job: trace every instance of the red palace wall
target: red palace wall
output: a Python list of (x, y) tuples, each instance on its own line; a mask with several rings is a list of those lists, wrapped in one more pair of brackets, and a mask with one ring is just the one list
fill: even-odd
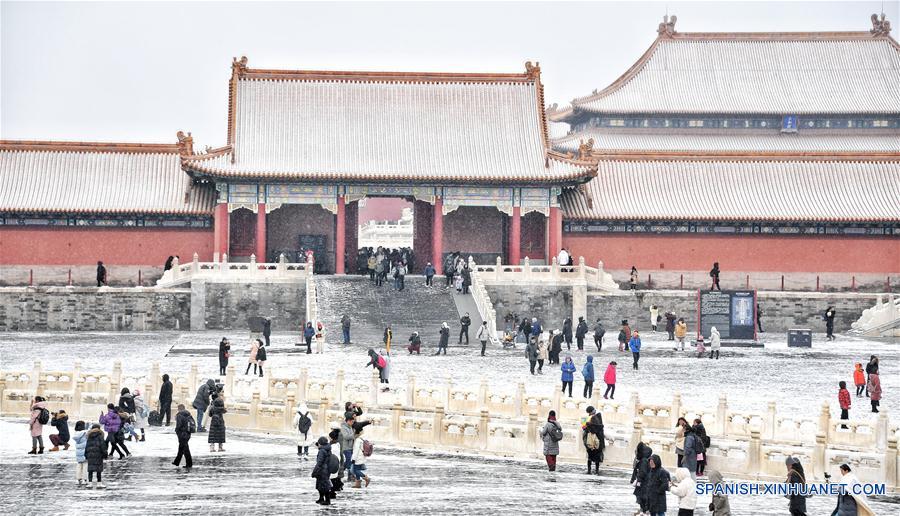
[(579, 235), (564, 233), (563, 246), (575, 256), (583, 256), (589, 266), (602, 260), (606, 269), (629, 269), (633, 264), (640, 270), (709, 270), (713, 262), (718, 261), (723, 270), (740, 271), (898, 273), (900, 270), (900, 238), (766, 236), (609, 234), (593, 235)]
[(211, 261), (213, 252), (213, 229), (133, 228), (67, 228), (5, 227), (0, 230), (0, 265), (95, 265), (98, 260), (110, 265), (142, 265), (162, 267), (168, 256), (179, 255), (183, 263), (191, 260), (194, 253), (198, 253), (201, 261)]

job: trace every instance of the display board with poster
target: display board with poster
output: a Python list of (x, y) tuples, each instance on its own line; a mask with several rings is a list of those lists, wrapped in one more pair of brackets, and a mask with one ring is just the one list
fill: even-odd
[(709, 340), (711, 327), (716, 327), (720, 334), (722, 340), (756, 340), (756, 291), (752, 290), (716, 291), (698, 291), (698, 332)]

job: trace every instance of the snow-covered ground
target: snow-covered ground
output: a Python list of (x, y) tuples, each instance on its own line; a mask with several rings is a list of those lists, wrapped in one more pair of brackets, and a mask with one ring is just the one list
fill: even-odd
[[(830, 343), (817, 334), (812, 349), (787, 348), (785, 334), (763, 334), (764, 348), (722, 348), (721, 360), (698, 359), (693, 352), (674, 352), (664, 333), (645, 333), (639, 372), (631, 369), (631, 353), (619, 353), (609, 334), (601, 351), (571, 352), (579, 370), (589, 352), (593, 355), (599, 383), (606, 365), (611, 359), (619, 362), (616, 399), (626, 400), (636, 390), (644, 403), (669, 402), (674, 391), (682, 392), (684, 406), (716, 407), (719, 393), (726, 393), (731, 409), (764, 412), (768, 401), (776, 401), (780, 413), (817, 419), (822, 401), (828, 400), (837, 415), (837, 383), (844, 379), (853, 393), (853, 363), (865, 363), (871, 354), (879, 355), (883, 393), (882, 408), (900, 417), (900, 377), (894, 372), (900, 357), (899, 343), (844, 336)], [(45, 369), (69, 369), (79, 359), (84, 370), (111, 370), (114, 361), (121, 360), (125, 371), (148, 371), (153, 360), (161, 362), (161, 372), (186, 371), (196, 362), (202, 375), (218, 374), (217, 343), (223, 335), (231, 338), (237, 356), (231, 359), (242, 374), (247, 352), (248, 335), (236, 332), (211, 331), (199, 332), (117, 333), (0, 333), (0, 370), (30, 369), (35, 358), (41, 360)], [(420, 356), (409, 356), (405, 349), (406, 335), (394, 335), (391, 384), (405, 386), (407, 375), (416, 375), (418, 385), (443, 384), (450, 375), (456, 385), (476, 386), (484, 376), (495, 389), (515, 390), (517, 382), (524, 382), (529, 391), (550, 392), (559, 382), (559, 366), (545, 366), (542, 376), (530, 376), (522, 347), (515, 350), (489, 349), (487, 357), (480, 357), (477, 343), (467, 347), (451, 346), (447, 356), (432, 357), (434, 338), (425, 335), (427, 345)], [(348, 381), (370, 382), (371, 370), (367, 367), (366, 347), (381, 343), (359, 343), (346, 347), (329, 343), (325, 355), (299, 353), (293, 344), (300, 338), (293, 334), (275, 334), (266, 367), (270, 374), (297, 376), (301, 368), (308, 368), (311, 377), (333, 376), (338, 368), (344, 368)], [(868, 419), (873, 417), (867, 399), (854, 397), (851, 418)], [(583, 383), (577, 373), (573, 393), (580, 395)]]
[[(3, 486), (0, 502), (8, 514), (90, 514), (113, 511), (118, 514), (276, 514), (299, 513), (424, 514), (564, 514), (631, 515), (636, 507), (626, 472), (605, 469), (600, 476), (586, 475), (582, 466), (562, 465), (557, 473), (548, 473), (543, 462), (487, 458), (468, 455), (433, 454), (415, 450), (386, 448), (378, 445), (367, 466), (372, 482), (367, 489), (346, 489), (330, 509), (315, 505), (314, 480), (309, 476), (314, 462), (298, 460), (293, 442), (282, 437), (229, 432), (224, 453), (209, 453), (205, 434), (196, 434), (191, 441), (195, 467), (190, 472), (171, 464), (178, 444), (171, 428), (151, 428), (145, 443), (127, 443), (133, 455), (127, 459), (106, 461), (103, 477), (107, 490), (92, 490), (76, 487), (74, 449), (35, 456), (25, 455), (31, 444), (26, 420), (0, 418), (0, 480)], [(732, 497), (730, 501), (734, 516), (754, 516), (786, 514), (787, 501), (779, 496)], [(808, 501), (809, 514), (829, 514), (835, 502), (831, 497), (815, 497)], [(879, 515), (897, 514), (899, 501), (885, 498), (871, 502)], [(705, 514), (710, 497), (700, 496), (695, 514)], [(677, 498), (668, 495), (668, 515), (677, 513)]]

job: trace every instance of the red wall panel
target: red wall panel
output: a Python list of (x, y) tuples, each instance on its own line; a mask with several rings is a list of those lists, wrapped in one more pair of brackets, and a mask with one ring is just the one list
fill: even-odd
[(109, 264), (161, 266), (170, 255), (179, 255), (182, 263), (190, 261), (194, 253), (198, 253), (201, 261), (212, 261), (214, 237), (212, 229), (132, 228), (65, 228), (5, 227), (0, 230), (0, 265), (89, 265), (101, 261)]
[(634, 265), (640, 270), (666, 269), (681, 270), (709, 270), (713, 262), (718, 261), (723, 270), (742, 271), (815, 272), (900, 272), (900, 238), (768, 236), (756, 235), (678, 235), (616, 234), (582, 235), (567, 233), (563, 235), (563, 245), (575, 256), (584, 256), (587, 264), (592, 266), (601, 259), (607, 269), (627, 269)]

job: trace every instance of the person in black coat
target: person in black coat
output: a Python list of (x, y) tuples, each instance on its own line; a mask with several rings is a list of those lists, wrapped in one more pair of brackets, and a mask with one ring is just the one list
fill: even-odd
[(566, 317), (563, 323), (562, 334), (567, 346), (567, 350), (571, 350), (572, 338), (572, 334), (573, 324), (571, 318)]
[(719, 263), (715, 261), (713, 267), (709, 274), (711, 278), (712, 282), (710, 290), (721, 290), (719, 284), (719, 280), (720, 272)]
[(210, 404), (211, 395), (217, 391), (215, 382), (213, 379), (209, 379), (199, 387), (197, 393), (191, 407), (197, 410), (197, 432), (204, 432), (207, 430), (202, 426), (203, 416)]
[(633, 463), (633, 471), (630, 482), (634, 487), (633, 493), (642, 513), (647, 512), (648, 505), (644, 489), (650, 469), (649, 468), (649, 460), (652, 455), (652, 448), (639, 441), (635, 451), (635, 457)]
[(64, 410), (60, 410), (59, 412), (51, 414), (53, 416), (49, 424), (57, 429), (57, 434), (52, 434), (49, 438), (54, 447), (49, 450), (52, 452), (59, 451), (59, 446), (64, 446), (64, 450), (68, 450), (69, 448), (70, 433), (68, 423), (68, 416)]
[(173, 392), (173, 385), (169, 378), (169, 374), (164, 374), (162, 377), (162, 383), (159, 394), (159, 404), (160, 422), (165, 418), (165, 425), (170, 426), (171, 411), (171, 407)]
[(437, 355), (441, 354), (442, 349), (445, 356), (446, 354), (449, 341), (449, 328), (448, 324), (444, 321), (440, 330), (440, 338), (437, 352), (434, 354)]
[(267, 317), (268, 318), (264, 318), (263, 329), (262, 333), (265, 340), (265, 345), (268, 346), (270, 345), (271, 327), (271, 319)]
[[(589, 416), (587, 423), (583, 432), (583, 438), (587, 452), (587, 463), (588, 469), (587, 473), (590, 474), (592, 464), (595, 464), (595, 474), (599, 475), (599, 465), (603, 460), (605, 445), (603, 420), (601, 414), (595, 410), (593, 406), (589, 406), (586, 410)], [(596, 448), (592, 449), (588, 446), (588, 438), (590, 434), (596, 437), (599, 444)]]
[(579, 321), (576, 330), (575, 334), (577, 347), (578, 350), (583, 350), (584, 346), (584, 339), (587, 334), (589, 330), (588, 324), (586, 322), (583, 317), (579, 316)]
[(468, 311), (464, 316), (460, 318), (460, 322), (461, 326), (459, 336), (459, 344), (462, 344), (463, 338), (465, 336), (466, 345), (470, 344), (469, 343), (469, 328), (471, 324), (471, 320)]
[(103, 463), (107, 456), (104, 434), (99, 424), (93, 424), (87, 435), (87, 441), (85, 447), (85, 458), (88, 464), (88, 481), (92, 483), (95, 472), (97, 476), (97, 487), (103, 488), (102, 479)]
[(549, 352), (549, 364), (559, 364), (559, 358), (560, 356), (562, 343), (564, 339), (562, 333), (558, 330), (556, 330), (553, 335), (551, 342), (551, 346)]
[(192, 468), (192, 457), (189, 445), (189, 441), (192, 433), (190, 427), (194, 424), (194, 420), (190, 413), (186, 410), (184, 404), (179, 404), (176, 416), (176, 424), (175, 431), (178, 441), (178, 449), (176, 457), (172, 464), (178, 467), (183, 456), (185, 459), (185, 468), (189, 469)]
[(330, 498), (329, 494), (333, 488), (330, 479), (329, 464), (332, 455), (331, 450), (331, 446), (326, 437), (322, 436), (317, 440), (316, 445), (318, 449), (315, 465), (312, 472), (312, 477), (316, 479), (316, 489), (319, 493), (319, 497), (316, 503), (323, 505), (330, 505)]
[(263, 370), (264, 364), (267, 359), (267, 345), (263, 345), (263, 342), (259, 339), (257, 339), (259, 346), (256, 357), (259, 368), (259, 377), (264, 377)]
[(667, 510), (666, 499), (666, 493), (670, 488), (671, 477), (668, 471), (662, 467), (661, 458), (655, 454), (650, 457), (648, 463), (649, 469), (644, 487), (645, 497), (647, 501), (647, 509), (650, 514), (665, 514)]
[(107, 285), (107, 271), (102, 261), (98, 261), (97, 264), (97, 274), (96, 272), (97, 288), (102, 286)]
[(462, 280), (462, 294), (469, 294), (469, 287), (471, 284), (471, 271), (469, 267), (468, 263), (466, 263), (463, 268), (461, 272)]
[(826, 323), (826, 336), (827, 340), (836, 340), (833, 334), (834, 328), (835, 310), (833, 306), (829, 306), (826, 310), (823, 318)]
[(120, 409), (126, 412), (131, 415), (134, 415), (136, 410), (134, 401), (132, 395), (127, 387), (121, 389), (120, 396), (118, 401), (118, 405)]
[(223, 445), (226, 440), (226, 427), (224, 419), (224, 415), (227, 411), (224, 405), (224, 400), (219, 396), (215, 395), (211, 406), (209, 409), (210, 422), (209, 427), (208, 442), (210, 445), (210, 451), (215, 452), (215, 444), (218, 444), (218, 451), (224, 451)]
[[(788, 474), (785, 483), (790, 484), (796, 484), (805, 485), (805, 477), (804, 470), (798, 458), (788, 456), (785, 461)], [(806, 516), (806, 497), (800, 494), (788, 496), (789, 500), (789, 512), (791, 516)]]
[(219, 345), (219, 351), (218, 355), (219, 361), (219, 376), (225, 376), (227, 367), (229, 362), (231, 345), (227, 338), (223, 337)]

